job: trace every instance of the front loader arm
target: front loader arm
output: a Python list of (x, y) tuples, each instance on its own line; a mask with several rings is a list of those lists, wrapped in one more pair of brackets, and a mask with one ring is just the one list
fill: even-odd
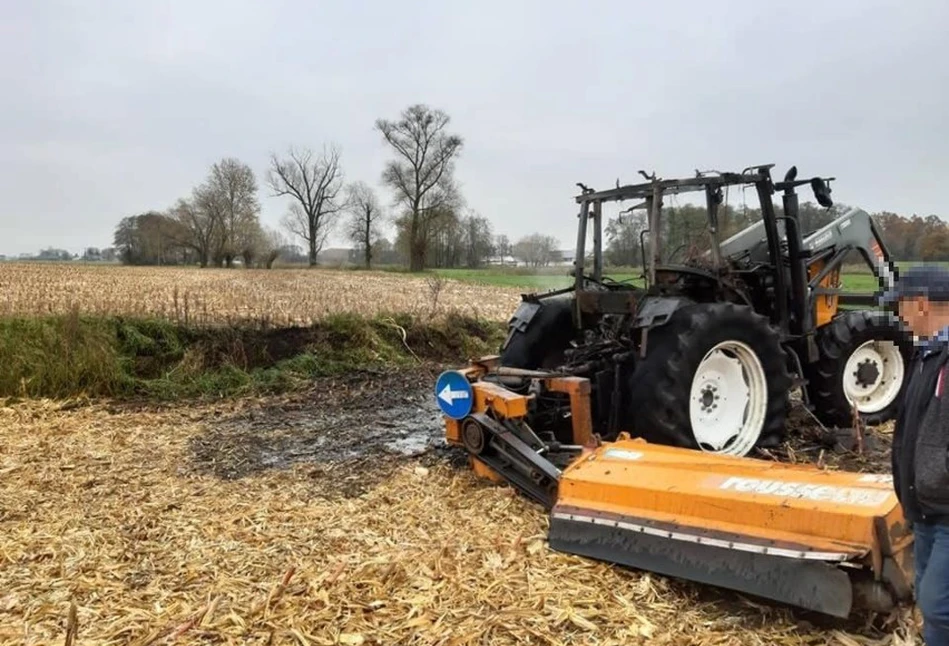
[[(842, 216), (808, 236), (803, 242), (803, 249), (813, 257), (828, 249), (834, 249), (837, 254), (841, 254), (839, 260), (843, 260), (843, 255), (854, 249), (860, 252), (878, 280), (883, 291), (892, 288), (894, 280), (893, 266), (888, 250), (876, 225), (868, 213), (860, 209), (852, 209)], [(838, 263), (827, 261), (825, 271), (829, 270)], [(824, 277), (820, 275), (812, 282), (817, 283)]]

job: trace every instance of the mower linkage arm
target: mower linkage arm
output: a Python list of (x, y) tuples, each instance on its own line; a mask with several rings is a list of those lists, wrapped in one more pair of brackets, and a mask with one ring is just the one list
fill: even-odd
[[(554, 464), (540, 454), (552, 447), (542, 443), (532, 431), (528, 437), (521, 437), (512, 425), (497, 421), (482, 413), (475, 413), (471, 417), (487, 435), (486, 448), (475, 456), (524, 493), (549, 509), (554, 505), (561, 472)], [(534, 448), (531, 444), (539, 441), (541, 446)]]

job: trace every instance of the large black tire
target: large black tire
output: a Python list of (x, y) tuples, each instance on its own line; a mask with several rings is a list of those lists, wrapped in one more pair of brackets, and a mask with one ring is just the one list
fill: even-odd
[(506, 347), (502, 348), (500, 355), (500, 361), (503, 366), (527, 369), (549, 369), (557, 367), (564, 358), (564, 354), (575, 334), (572, 315), (572, 299), (568, 296), (544, 299), (540, 301), (540, 308), (533, 318), (525, 331), (514, 331)]
[[(631, 374), (626, 426), (636, 435), (650, 442), (741, 456), (749, 454), (757, 447), (774, 447), (784, 438), (788, 396), (791, 384), (787, 355), (782, 346), (778, 334), (767, 319), (749, 308), (729, 303), (692, 304), (677, 310), (666, 324), (649, 331), (647, 339), (647, 355)], [(758, 411), (760, 423), (750, 425), (750, 430), (739, 439), (733, 437), (718, 447), (700, 442), (696, 437), (691, 414), (693, 378), (708, 353), (718, 345), (727, 342), (741, 343), (760, 364), (763, 384), (759, 390), (762, 406)], [(715, 396), (727, 397), (726, 387), (719, 382), (708, 382), (721, 384), (721, 391), (708, 389), (703, 396), (710, 399), (709, 415), (718, 415), (711, 411), (711, 403), (717, 407)]]
[[(819, 361), (805, 367), (808, 396), (816, 417), (826, 425), (847, 428), (853, 426), (853, 413), (844, 386), (845, 380), (860, 379), (865, 383), (879, 375), (878, 386), (868, 393), (878, 393), (873, 405), (859, 404), (861, 422), (873, 426), (893, 419), (906, 386), (914, 346), (893, 315), (875, 311), (848, 311), (820, 329), (816, 338), (820, 353)], [(862, 354), (864, 361), (869, 360), (867, 373), (860, 375), (852, 368), (847, 370), (847, 362), (861, 346), (874, 341), (883, 342), (890, 345)], [(902, 360), (901, 368), (892, 362), (898, 359)]]

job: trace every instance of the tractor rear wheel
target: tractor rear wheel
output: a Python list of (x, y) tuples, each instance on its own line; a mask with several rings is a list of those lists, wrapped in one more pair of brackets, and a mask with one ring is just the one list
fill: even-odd
[(549, 369), (557, 367), (563, 360), (564, 354), (575, 334), (571, 306), (573, 302), (572, 298), (561, 296), (541, 299), (539, 309), (524, 331), (512, 331), (508, 344), (500, 352), (500, 362), (503, 366), (527, 369)]
[(893, 317), (882, 312), (866, 311), (848, 311), (820, 329), (817, 334), (817, 342), (820, 352), (820, 360), (804, 368), (808, 381), (807, 392), (816, 416), (825, 424), (848, 428), (853, 425), (853, 413), (851, 401), (855, 403), (862, 422), (869, 425), (881, 424), (893, 418), (902, 393), (908, 380), (908, 369), (913, 349), (912, 343)]
[(746, 307), (728, 303), (688, 305), (676, 311), (665, 324), (648, 332), (646, 357), (631, 374), (628, 416), (632, 432), (650, 442), (687, 447), (715, 453), (744, 456), (757, 447), (777, 445), (783, 439), (789, 389), (791, 385), (787, 357), (777, 333), (766, 318)]

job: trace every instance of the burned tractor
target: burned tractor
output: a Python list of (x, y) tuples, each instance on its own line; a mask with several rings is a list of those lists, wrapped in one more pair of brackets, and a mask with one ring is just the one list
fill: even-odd
[[(729, 589), (838, 617), (848, 617), (857, 609), (886, 613), (913, 596), (913, 537), (887, 474), (850, 473), (748, 456), (757, 448), (781, 442), (793, 387), (801, 385), (805, 404), (826, 423), (848, 427), (857, 415), (870, 425), (891, 418), (904, 383), (912, 345), (894, 318), (873, 309), (851, 309), (873, 303), (873, 297), (841, 293), (842, 265), (853, 252), (860, 254), (884, 289), (891, 286), (893, 272), (880, 234), (867, 214), (856, 209), (813, 231), (802, 231), (796, 188), (809, 184), (820, 206), (832, 207), (828, 178), (797, 179), (793, 167), (780, 183), (772, 181), (769, 164), (734, 173), (698, 173), (692, 178), (669, 180), (647, 177), (645, 183), (602, 191), (582, 188), (574, 284), (568, 289), (525, 296), (512, 319), (500, 356), (482, 357), (438, 376), (433, 394), (444, 418), (446, 443), (466, 450), (470, 465), (480, 477), (514, 486), (549, 511), (548, 545), (553, 550)], [(603, 204), (636, 199), (632, 209), (645, 209), (646, 225), (642, 238), (644, 285), (615, 282), (603, 276)], [(675, 265), (663, 244), (664, 197), (691, 192), (704, 193), (703, 246), (694, 245), (688, 261)], [(719, 217), (729, 187), (754, 189), (761, 206), (761, 220), (723, 240)], [(592, 221), (592, 270), (585, 267), (586, 242)], [(784, 205), (779, 216), (771, 199), (781, 191)]]
[[(795, 167), (778, 183), (771, 177), (772, 164), (732, 172), (709, 172), (682, 179), (662, 179), (644, 174), (646, 182), (599, 191), (581, 186), (578, 234), (572, 287), (551, 292), (526, 294), (511, 320), (498, 363), (508, 370), (493, 377), (514, 393), (530, 394), (529, 426), (552, 442), (571, 437), (570, 402), (565, 392), (544, 391), (530, 371), (580, 378), (589, 381), (592, 427), (604, 441), (624, 432), (655, 443), (739, 456), (782, 442), (792, 389), (801, 385), (805, 404), (824, 424), (849, 428), (857, 414), (864, 424), (875, 425), (892, 418), (904, 381), (912, 344), (893, 317), (873, 308), (873, 295), (843, 294), (840, 283), (842, 263), (857, 251), (884, 289), (893, 282), (893, 269), (881, 234), (867, 213), (854, 209), (815, 231), (801, 231), (797, 187), (809, 185), (819, 206), (831, 208), (830, 178), (798, 179)], [(603, 204), (635, 200), (628, 212), (645, 209), (647, 226), (642, 233), (643, 285), (614, 281), (604, 275)], [(691, 193), (704, 194), (704, 252), (687, 262), (671, 265), (661, 236), (664, 198)], [(718, 218), (724, 194), (730, 188), (755, 190), (762, 219), (724, 240)], [(776, 212), (772, 196), (782, 193), (781, 215)], [(585, 260), (592, 232), (592, 268)]]

